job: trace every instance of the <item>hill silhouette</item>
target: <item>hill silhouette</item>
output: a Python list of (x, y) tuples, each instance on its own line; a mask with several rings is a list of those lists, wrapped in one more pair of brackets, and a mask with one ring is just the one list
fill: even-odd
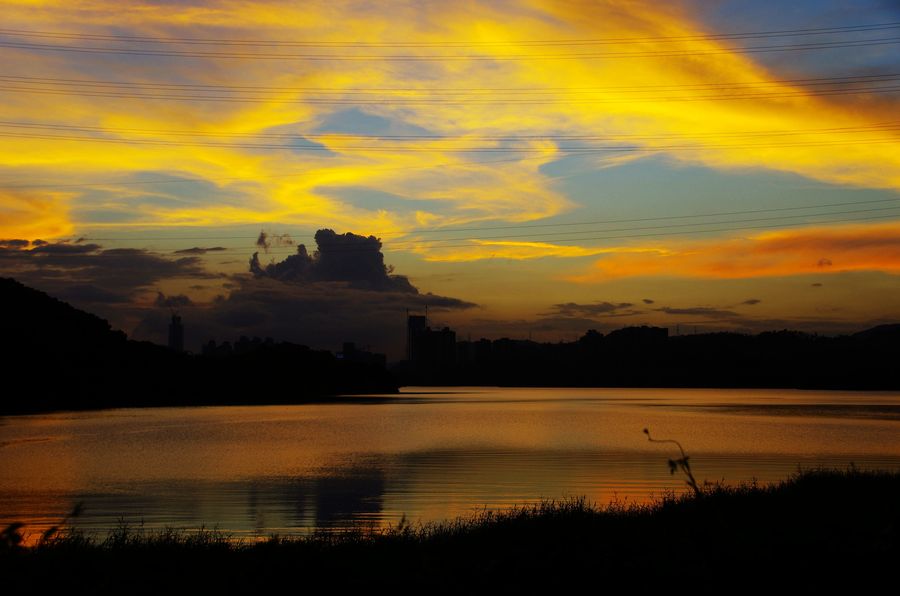
[(302, 403), (340, 394), (396, 392), (397, 387), (395, 379), (376, 363), (341, 361), (329, 352), (289, 343), (256, 342), (251, 349), (227, 355), (201, 356), (178, 353), (156, 344), (129, 340), (123, 332), (112, 329), (108, 322), (9, 278), (0, 278), (0, 298), (4, 308), (0, 312), (0, 358), (7, 387), (18, 386), (18, 391), (8, 390), (0, 401), (0, 413), (14, 413), (118, 407), (233, 404)]

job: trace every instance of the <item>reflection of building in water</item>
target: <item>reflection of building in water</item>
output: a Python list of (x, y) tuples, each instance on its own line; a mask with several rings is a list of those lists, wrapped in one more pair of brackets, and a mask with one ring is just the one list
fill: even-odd
[(314, 489), (316, 526), (320, 528), (329, 527), (340, 527), (350, 522), (380, 521), (383, 514), (383, 502), (386, 483), (384, 471), (376, 467), (370, 468), (352, 468), (348, 470), (341, 470), (340, 474), (325, 476), (316, 479)]
[(168, 342), (168, 347), (177, 352), (183, 352), (184, 348), (184, 330), (181, 317), (177, 314), (173, 313), (169, 327)]
[(449, 367), (455, 364), (456, 358), (456, 333), (448, 327), (439, 330), (428, 327), (427, 312), (425, 316), (415, 315), (407, 315), (407, 358), (413, 367), (419, 369), (440, 369)]

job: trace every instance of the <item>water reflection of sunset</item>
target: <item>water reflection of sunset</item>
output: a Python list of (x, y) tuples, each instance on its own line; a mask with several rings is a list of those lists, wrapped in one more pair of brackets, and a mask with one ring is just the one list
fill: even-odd
[(764, 390), (540, 389), (473, 389), (437, 393), (410, 391), (382, 403), (291, 406), (134, 410), (26, 417), (3, 426), (4, 474), (0, 493), (5, 521), (24, 520), (34, 534), (58, 521), (78, 501), (86, 508), (73, 525), (94, 532), (114, 527), (121, 517), (147, 528), (212, 526), (247, 537), (309, 532), (313, 528), (343, 528), (360, 524), (393, 525), (401, 518), (425, 522), (468, 516), (481, 509), (503, 509), (536, 501), (584, 496), (593, 503), (641, 502), (684, 487), (681, 478), (670, 476), (664, 461), (672, 455), (665, 447), (647, 443), (641, 430), (648, 425), (658, 437), (677, 437), (686, 446), (699, 479), (737, 483), (755, 478), (762, 482), (781, 480), (801, 467), (826, 466), (894, 467), (900, 464), (900, 402), (895, 394)]

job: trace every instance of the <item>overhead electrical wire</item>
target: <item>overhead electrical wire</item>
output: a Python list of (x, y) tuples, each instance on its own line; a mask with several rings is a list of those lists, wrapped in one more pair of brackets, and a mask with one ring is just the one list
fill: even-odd
[[(307, 175), (309, 171), (301, 171), (277, 174), (254, 174), (252, 178), (245, 177), (187, 178), (183, 177), (166, 179), (115, 181), (111, 180), (86, 183), (75, 183), (49, 184), (45, 183), (29, 184), (12, 184), (0, 182), (0, 188), (9, 189), (81, 188), (88, 187), (127, 185), (128, 186), (141, 185), (193, 183), (249, 182), (261, 179), (269, 179), (293, 177)], [(445, 169), (449, 168), (458, 169), (473, 168), (477, 166), (504, 163), (516, 163), (544, 159), (543, 157), (517, 157), (492, 160), (481, 160), (477, 162), (443, 162), (425, 165), (389, 166), (379, 166), (368, 168), (369, 171), (421, 170), (439, 167)]]
[[(754, 223), (778, 220), (826, 217), (838, 215), (892, 211), (897, 212), (887, 217), (894, 218), (900, 217), (900, 206), (794, 215), (783, 215), (761, 218), (750, 218), (711, 222), (695, 222), (606, 229), (537, 233), (492, 236), (458, 237), (439, 239), (390, 241), (388, 245), (391, 249), (400, 250), (415, 248), (440, 249), (452, 247), (473, 246), (479, 243), (493, 243), (497, 241), (532, 242), (547, 242), (543, 239), (550, 238), (549, 242), (575, 242), (585, 240), (592, 240), (596, 238), (583, 238), (584, 234), (612, 233), (654, 230), (669, 230), (677, 228), (697, 228), (701, 226), (712, 226), (726, 224)], [(217, 252), (246, 252), (249, 247), (228, 247)], [(820, 221), (804, 222), (784, 223), (784, 225), (796, 225), (804, 223), (824, 223)], [(583, 236), (560, 238), (560, 236), (571, 236), (578, 234)], [(468, 242), (464, 245), (444, 243)], [(686, 230), (690, 233), (704, 230)], [(96, 240), (87, 237), (86, 240)]]
[[(722, 212), (712, 212), (689, 214), (672, 214), (663, 216), (623, 219), (590, 220), (578, 222), (564, 222), (533, 224), (510, 224), (499, 226), (484, 226), (463, 228), (457, 227), (422, 228), (408, 230), (399, 234), (406, 235), (435, 233), (474, 232), (497, 230), (597, 225), (674, 220), (678, 219), (724, 217), (738, 215), (782, 212), (889, 203), (900, 203), (900, 197), (888, 199), (875, 199), (859, 201), (849, 201), (818, 204)], [(258, 239), (259, 234), (249, 236), (172, 236), (150, 237), (141, 236), (121, 237), (91, 237), (88, 239), (96, 241), (143, 240), (217, 240)], [(371, 233), (377, 236), (387, 233), (375, 231)]]
[(521, 105), (568, 105), (631, 104), (668, 102), (724, 101), (770, 99), (817, 96), (834, 96), (885, 93), (895, 93), (900, 90), (899, 85), (880, 85), (830, 89), (793, 89), (774, 91), (754, 91), (738, 93), (684, 96), (680, 95), (618, 97), (570, 98), (518, 99), (499, 96), (462, 98), (413, 98), (400, 96), (355, 98), (280, 97), (198, 95), (181, 95), (125, 92), (87, 91), (7, 86), (3, 87), (2, 92), (89, 97), (105, 97), (119, 99), (135, 99), (189, 101), (231, 103), (249, 103), (319, 105), (382, 105), (387, 102), (394, 106), (443, 105), (460, 106), (506, 104)]
[(629, 43), (673, 42), (824, 35), (849, 34), (872, 31), (890, 30), (900, 28), (900, 21), (815, 28), (802, 28), (674, 36), (614, 37), (575, 39), (552, 39), (487, 41), (483, 40), (446, 40), (427, 42), (382, 42), (321, 40), (317, 41), (181, 37), (158, 37), (112, 34), (75, 33), (60, 31), (30, 30), (10, 28), (0, 28), (0, 35), (57, 39), (126, 42), (133, 43), (219, 45), (275, 47), (279, 46), (296, 47), (377, 47), (401, 48), (412, 47), (482, 47), (536, 45), (599, 45)]
[[(283, 103), (345, 105), (362, 105), (389, 102), (393, 105), (466, 105), (508, 103), (532, 105), (567, 104), (596, 104), (668, 101), (707, 101), (761, 99), (803, 96), (821, 96), (872, 93), (893, 93), (899, 90), (900, 73), (880, 73), (867, 75), (803, 78), (761, 81), (629, 86), (558, 87), (508, 88), (431, 88), (389, 87), (378, 89), (347, 89), (304, 87), (235, 86), (192, 84), (177, 84), (38, 77), (2, 74), (0, 78), (6, 92), (132, 99), (165, 100), (240, 103)], [(693, 92), (683, 96), (682, 91)]]
[(590, 141), (651, 140), (692, 137), (748, 137), (787, 136), (817, 134), (848, 134), (866, 132), (894, 131), (900, 129), (900, 119), (857, 126), (839, 126), (785, 130), (779, 129), (746, 130), (681, 134), (639, 134), (617, 133), (595, 134), (495, 135), (472, 134), (452, 135), (424, 134), (380, 134), (313, 132), (258, 133), (254, 132), (223, 132), (199, 129), (163, 129), (131, 128), (0, 120), (0, 127), (113, 134), (137, 134), (237, 138), (256, 138), (296, 140), (300, 139), (351, 140), (381, 140), (412, 141), (429, 140), (452, 141), (555, 141)]
[(729, 81), (710, 83), (674, 83), (666, 84), (570, 86), (510, 87), (382, 87), (356, 88), (297, 86), (240, 85), (185, 83), (171, 83), (122, 81), (0, 74), (0, 79), (24, 82), (30, 84), (48, 84), (111, 87), (134, 87), (225, 92), (229, 91), (282, 92), (348, 93), (425, 92), (436, 94), (491, 93), (545, 93), (565, 91), (570, 92), (677, 90), (684, 89), (698, 90), (763, 86), (774, 86), (798, 84), (805, 86), (875, 82), (900, 79), (900, 72), (880, 73), (837, 76), (776, 79), (761, 81)]
[[(432, 62), (449, 61), (503, 61), (593, 59), (612, 57), (621, 58), (665, 57), (691, 57), (734, 53), (735, 49), (621, 51), (556, 53), (552, 54), (450, 54), (442, 55), (388, 54), (369, 55), (349, 54), (268, 53), (257, 52), (191, 51), (122, 48), (111, 48), (95, 46), (63, 46), (46, 44), (0, 41), (0, 47), (29, 50), (71, 53), (190, 58), (207, 58), (253, 60), (347, 61), (351, 62), (366, 61)], [(783, 44), (741, 47), (736, 49), (744, 53), (764, 53), (894, 45), (900, 43), (900, 36), (874, 39), (843, 41), (827, 41), (799, 44)]]
[(895, 144), (898, 140), (880, 138), (847, 140), (843, 141), (824, 141), (742, 144), (674, 144), (650, 146), (638, 146), (618, 145), (546, 148), (524, 147), (486, 147), (482, 146), (460, 147), (420, 147), (373, 145), (348, 145), (337, 147), (330, 147), (322, 145), (289, 145), (268, 143), (181, 142), (147, 139), (124, 139), (70, 135), (31, 134), (22, 132), (0, 132), (0, 137), (134, 145), (141, 146), (164, 146), (260, 149), (277, 149), (289, 151), (318, 152), (353, 151), (362, 151), (378, 153), (391, 152), (440, 153), (457, 152), (466, 153), (539, 153), (549, 156), (563, 154), (582, 154), (620, 152), (629, 153), (654, 152), (676, 150), (684, 151), (732, 148), (784, 148), (821, 147), (850, 145)]
[[(818, 225), (868, 222), (900, 219), (900, 212), (890, 215), (829, 219), (824, 220), (743, 226), (732, 226), (697, 229), (688, 229), (671, 232), (660, 232), (659, 229), (672, 229), (664, 227), (655, 227), (650, 233), (599, 236), (555, 239), (552, 243), (593, 242), (611, 240), (627, 240), (641, 238), (661, 237), (750, 230), (793, 228), (806, 224)], [(379, 248), (372, 246), (348, 246), (341, 244), (325, 245), (325, 249), (331, 252), (371, 252), (378, 250), (389, 252), (420, 250), (441, 250), (457, 248), (500, 247), (506, 246), (519, 247), (537, 244), (539, 248), (549, 243), (543, 241), (533, 242), (526, 237), (520, 240), (479, 238), (456, 238), (448, 241), (465, 243), (435, 245), (433, 241), (411, 241), (402, 245), (396, 242), (388, 243)], [(239, 252), (245, 254), (250, 251), (263, 252), (267, 255), (295, 254), (297, 249), (292, 244), (293, 250), (287, 251), (257, 246), (253, 247), (221, 247), (225, 250), (214, 250), (216, 254)], [(86, 253), (68, 253), (42, 252), (40, 247), (30, 250), (22, 250), (23, 253), (36, 254), (49, 258), (82, 256)], [(699, 226), (713, 226), (735, 222), (710, 222), (695, 224)], [(105, 253), (99, 248), (89, 253), (95, 256), (102, 257)], [(624, 230), (597, 230), (590, 233), (606, 233)], [(133, 250), (161, 250), (151, 246)], [(99, 241), (100, 239), (86, 237), (83, 241)], [(174, 254), (176, 249), (166, 248)], [(826, 217), (826, 214), (820, 214), (816, 217)], [(642, 228), (630, 228), (631, 232)], [(190, 250), (189, 246), (178, 250)]]
[[(734, 216), (747, 215), (767, 214), (826, 209), (838, 207), (855, 207), (893, 203), (891, 207), (869, 207), (865, 209), (853, 209), (771, 217), (717, 221), (681, 223), (619, 229), (566, 231), (534, 234), (530, 231), (522, 234), (498, 236), (449, 237), (424, 242), (470, 240), (484, 240), (581, 234), (599, 232), (626, 231), (680, 227), (754, 222), (774, 219), (823, 217), (900, 209), (900, 198), (859, 201), (839, 202), (801, 206), (780, 207), (722, 212), (713, 212), (624, 219), (593, 220), (578, 222), (563, 222), (536, 224), (516, 224), (497, 226), (485, 226), (462, 228), (454, 227), (413, 229), (401, 232), (392, 232), (402, 237), (420, 234), (445, 234), (504, 230), (596, 226), (600, 225), (605, 226), (627, 223), (642, 223), (689, 219), (730, 218)], [(193, 241), (230, 240), (256, 240), (260, 236), (256, 234), (251, 236), (238, 235), (218, 236), (205, 235), (199, 236), (166, 236), (150, 237), (142, 236), (120, 237), (85, 237), (92, 241), (154, 241), (189, 240)], [(412, 242), (418, 244), (424, 241), (418, 240), (391, 241), (394, 245)], [(375, 233), (383, 236), (385, 232)]]

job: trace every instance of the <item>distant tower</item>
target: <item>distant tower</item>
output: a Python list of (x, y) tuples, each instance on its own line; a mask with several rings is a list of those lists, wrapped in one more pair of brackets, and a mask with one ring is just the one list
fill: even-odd
[(178, 314), (173, 313), (169, 327), (168, 346), (170, 349), (180, 353), (184, 351), (184, 329), (181, 318)]
[(422, 340), (427, 328), (427, 316), (415, 315), (409, 315), (407, 311), (407, 360), (412, 362), (418, 360), (420, 355)]

